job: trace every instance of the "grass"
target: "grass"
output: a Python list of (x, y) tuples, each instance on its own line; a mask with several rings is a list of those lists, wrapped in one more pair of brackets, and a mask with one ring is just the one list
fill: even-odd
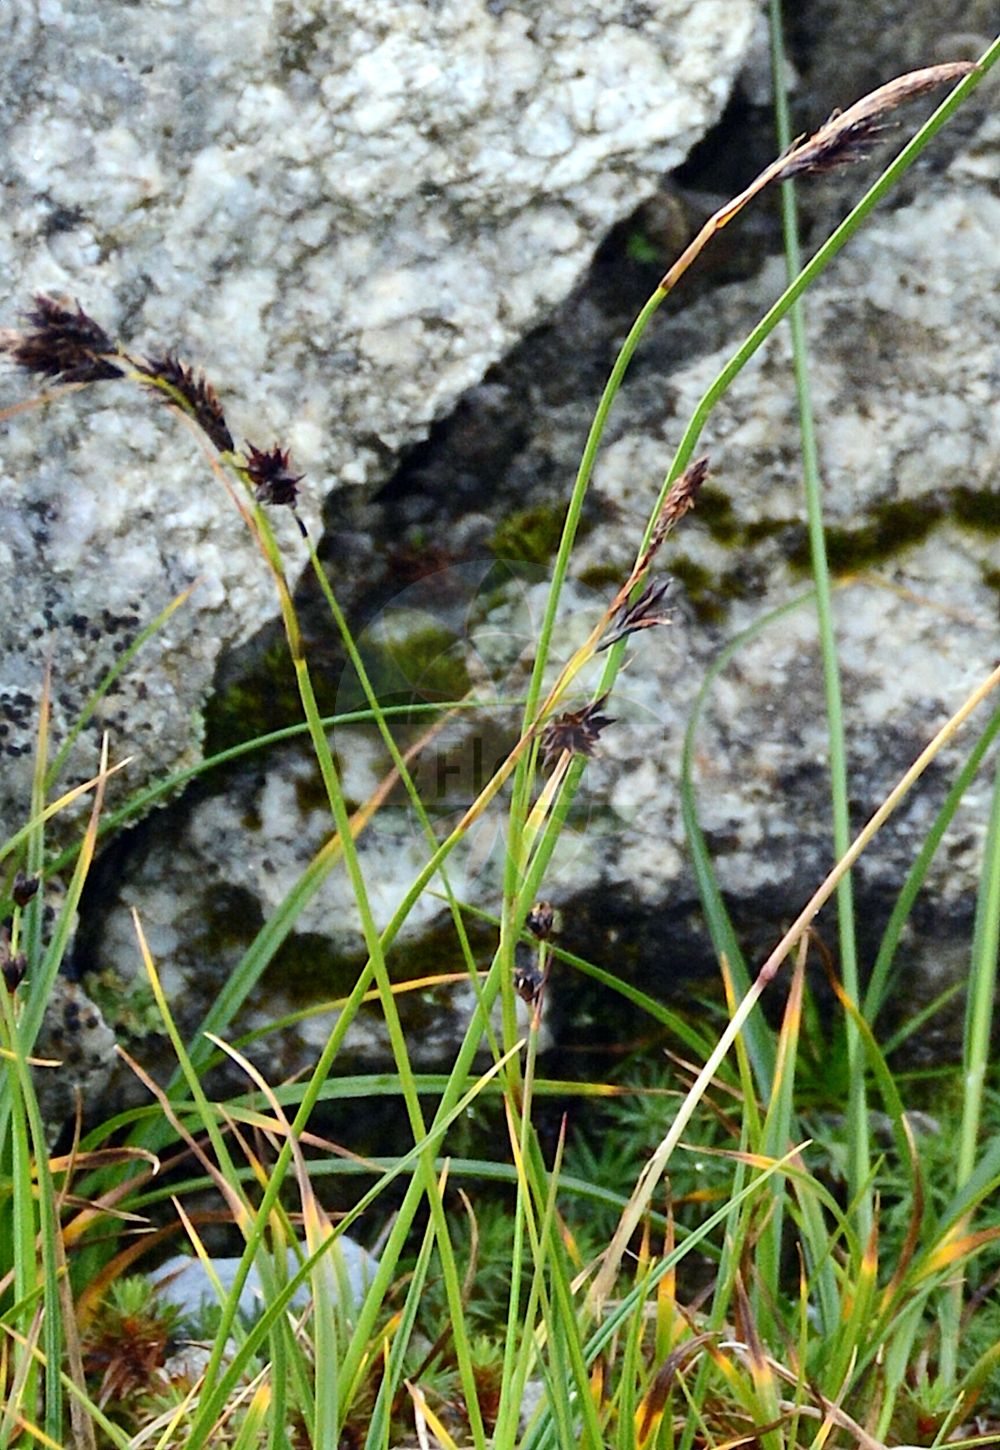
[[(310, 538), (301, 541), (365, 704), (349, 718), (372, 723), (392, 761), (391, 774), (360, 807), (345, 800), (270, 509), (295, 506), (301, 482), (282, 448), (236, 450), (212, 386), (173, 357), (134, 358), (81, 310), (39, 298), (25, 330), (2, 337), (4, 349), (28, 371), (82, 388), (136, 386), (160, 396), (202, 436), (207, 462), (250, 535), (274, 584), (303, 722), (233, 746), (104, 816), (104, 787), (117, 768), (106, 741), (92, 781), (59, 792), (69, 742), (53, 753), (43, 692), (29, 820), (1, 849), (10, 883), (0, 1011), (0, 1375), (0, 1443), (127, 1447), (444, 1445), (683, 1450), (750, 1444), (773, 1450), (839, 1445), (996, 1443), (1000, 1416), (1000, 1327), (990, 1293), (997, 1269), (1000, 1083), (989, 1060), (1000, 908), (1000, 778), (997, 774), (970, 954), (963, 1064), (938, 1079), (939, 1123), (918, 1138), (924, 1084), (898, 1068), (899, 1040), (878, 1038), (897, 945), (936, 848), (1000, 728), (999, 710), (981, 731), (911, 869), (864, 990), (854, 940), (849, 869), (932, 761), (1000, 682), (997, 670), (962, 702), (854, 840), (849, 837), (841, 703), (802, 301), (807, 289), (1000, 55), (999, 39), (975, 69), (947, 68), (884, 87), (789, 150), (784, 106), (778, 105), (780, 158), (709, 221), (644, 306), (610, 373), (565, 511), (516, 744), (447, 836), (439, 837), (410, 771), (450, 712), (478, 706), (472, 697), (434, 705), (426, 731), (403, 752)], [(694, 451), (708, 414), (740, 369), (786, 315), (792, 324), (811, 550), (812, 590), (729, 643), (703, 684), (684, 743), (682, 801), (689, 845), (726, 995), (724, 1016), (690, 1018), (563, 950), (538, 901), (587, 760), (599, 740), (627, 639), (661, 623), (656, 571), (708, 471)], [(158, 1085), (133, 1061), (149, 1104), (75, 1134), (70, 1153), (54, 1157), (35, 1097), (33, 1053), (48, 993), (67, 951), (75, 909), (101, 836), (201, 772), (298, 732), (308, 737), (321, 778), (331, 834), (243, 955), (192, 1041), (177, 1029), (138, 916), (134, 927), (154, 1015), (178, 1063), (170, 1083)], [(756, 975), (742, 956), (700, 825), (694, 759), (700, 718), (716, 678), (749, 639), (797, 608), (816, 609), (824, 665), (837, 862)], [(658, 307), (719, 229), (769, 185), (783, 185), (788, 287), (709, 387), (683, 434), (628, 572), (585, 642), (563, 658), (557, 616), (601, 435), (630, 361)], [(230, 1039), (236, 1016), (323, 881), (345, 870), (358, 911), (366, 958), (308, 1078), (272, 1086)], [(671, 1070), (623, 1081), (562, 1084), (540, 1076), (537, 1051), (552, 961), (625, 996), (669, 1046)], [(415, 905), (429, 891), (443, 895), (476, 1007), (448, 1072), (415, 1072), (392, 977), (393, 948)], [(857, 158), (897, 100), (953, 80), (955, 89), (808, 264), (798, 262), (792, 178)], [(233, 1284), (207, 1322), (182, 1324), (135, 1273), (155, 1244), (180, 1231), (211, 1274), (205, 1192), (244, 1246)], [(469, 941), (473, 910), (455, 894), (448, 869), (504, 786), (509, 796), (504, 877), (493, 960), (482, 970)], [(427, 858), (387, 923), (375, 921), (360, 840), (392, 791), (404, 791), (427, 839)], [(315, 1129), (317, 1107), (334, 1100), (362, 1105), (374, 1092), (393, 1094), (413, 1145), (395, 1156), (360, 1160), (336, 1151)], [(840, 974), (828, 970), (838, 1019), (823, 1029), (808, 990), (812, 919), (831, 896), (838, 900)], [(337, 1071), (351, 1022), (373, 1000), (383, 1015), (395, 1067), (386, 1074), (348, 1077)], [(378, 1235), (378, 1266), (358, 1303), (346, 1293), (333, 1246), (356, 1225)], [(539, 1129), (554, 1096), (600, 1105), (602, 1133), (582, 1139)], [(78, 848), (57, 854), (46, 841), (51, 820), (86, 796), (92, 808)], [(205, 1071), (223, 1057), (246, 1078), (246, 1093), (218, 1102), (205, 1089)], [(488, 1123), (495, 1153), (454, 1157), (472, 1112)], [(43, 929), (44, 878), (68, 871), (67, 897), (51, 931)], [(252, 1266), (264, 1287), (263, 1313), (247, 1322), (238, 1300)], [(788, 979), (777, 1026), (758, 1006), (781, 969)], [(349, 1211), (332, 1217), (322, 1191), (333, 1176), (351, 1189)], [(179, 597), (114, 667), (119, 674), (183, 601)], [(170, 1358), (179, 1339), (202, 1335), (200, 1357)], [(775, 75), (781, 77), (780, 9), (772, 3)], [(499, 1184), (505, 1196), (477, 1206), (470, 1188)], [(110, 674), (86, 708), (77, 735), (114, 679)]]

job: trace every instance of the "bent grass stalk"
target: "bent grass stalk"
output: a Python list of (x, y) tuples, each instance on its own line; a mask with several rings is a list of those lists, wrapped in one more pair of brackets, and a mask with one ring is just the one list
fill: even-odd
[[(415, 1144), (427, 1141), (427, 1133), (396, 1002), (391, 989), (383, 945), (373, 917), (338, 774), (321, 720), (303, 647), (301, 633), (276, 541), (259, 504), (252, 514), (225, 481), (229, 492), (265, 557), (277, 587), (286, 634), (314, 751), (321, 771), (350, 883), (361, 921), (363, 935), (377, 988)], [(462, 1318), (460, 1287), (443, 1204), (440, 1195), (430, 1147), (420, 1155), (418, 1177), (434, 1220), (439, 1251), (453, 1317)], [(485, 1450), (485, 1432), (480, 1414), (473, 1371), (463, 1339), (459, 1335), (456, 1345), (473, 1442), (481, 1450)], [(286, 1143), (274, 1175), (280, 1184), (292, 1159)], [(221, 1352), (214, 1356), (206, 1375), (209, 1383), (221, 1364)], [(245, 1281), (251, 1259), (245, 1253), (241, 1269)], [(397, 769), (405, 773), (405, 763), (396, 751)], [(242, 1284), (239, 1280), (233, 1294), (236, 1299)], [(213, 458), (213, 467), (222, 470)]]
[[(955, 1190), (960, 1193), (973, 1175), (980, 1132), (984, 1091), (991, 1050), (991, 1030), (995, 1013), (998, 955), (1000, 944), (1000, 761), (995, 768), (993, 793), (978, 894), (966, 1005), (963, 1047), (963, 1107), (955, 1169)], [(940, 1379), (950, 1390), (957, 1376), (964, 1290), (963, 1277), (957, 1278), (950, 1291), (942, 1315)], [(951, 1232), (959, 1241), (968, 1230), (969, 1216), (959, 1221)]]
[(681, 1107), (670, 1129), (648, 1162), (606, 1254), (591, 1291), (595, 1311), (599, 1311), (611, 1291), (625, 1251), (693, 1111), (752, 1010), (781, 965), (843, 878), (930, 764), (978, 706), (1000, 683), (1000, 666), (972, 692), (917, 757), (825, 879), (761, 967)]

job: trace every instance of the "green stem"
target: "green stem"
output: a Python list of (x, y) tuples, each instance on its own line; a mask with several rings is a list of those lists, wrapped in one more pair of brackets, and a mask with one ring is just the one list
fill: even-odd
[[(849, 796), (842, 700), (830, 578), (825, 541), (822, 488), (811, 387), (809, 352), (802, 303), (796, 300), (789, 312), (812, 571), (815, 593), (827, 719), (834, 853), (838, 860), (850, 845)], [(856, 1025), (849, 1015), (846, 1024), (846, 1046), (850, 1084), (848, 1170), (849, 1195), (859, 1204), (858, 1235), (866, 1241), (871, 1228), (873, 1207), (870, 1190), (861, 1192), (870, 1168), (863, 1051)], [(836, 892), (842, 980), (847, 993), (853, 1003), (860, 1001), (852, 881), (849, 873), (841, 880)], [(792, 137), (786, 89), (781, 0), (769, 0), (775, 118), (779, 149), (787, 149)], [(801, 268), (795, 183), (789, 180), (781, 185), (782, 222), (788, 280), (792, 285)]]
[[(975, 1168), (988, 1066), (991, 1058), (991, 1032), (996, 994), (998, 955), (1000, 944), (1000, 763), (998, 759), (978, 894), (970, 974), (967, 993), (963, 1053), (964, 1096), (956, 1165), (955, 1188), (958, 1193), (966, 1186)], [(957, 1376), (964, 1276), (957, 1272), (943, 1310), (940, 1374), (944, 1385), (952, 1387)]]

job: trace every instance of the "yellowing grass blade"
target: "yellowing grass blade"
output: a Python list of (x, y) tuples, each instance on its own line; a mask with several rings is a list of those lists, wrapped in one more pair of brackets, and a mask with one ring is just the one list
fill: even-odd
[(233, 1443), (233, 1450), (256, 1450), (262, 1442), (262, 1436), (272, 1400), (271, 1385), (265, 1381), (258, 1385), (237, 1436)]
[(53, 802), (45, 807), (23, 827), (3, 843), (0, 852), (0, 862), (19, 846), (37, 827), (41, 823), (47, 821), (71, 804), (80, 797), (95, 789), (130, 764), (135, 757), (129, 756), (81, 784), (65, 792)]
[(440, 1445), (446, 1450), (459, 1450), (457, 1443), (430, 1408), (419, 1386), (406, 1381), (406, 1388), (413, 1402), (418, 1425), (418, 1436), (420, 1432), (420, 1421), (430, 1428)]

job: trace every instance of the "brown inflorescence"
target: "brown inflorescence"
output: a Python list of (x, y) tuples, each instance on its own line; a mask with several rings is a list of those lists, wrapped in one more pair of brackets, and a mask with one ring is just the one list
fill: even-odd
[(11, 890), (12, 897), (16, 906), (24, 909), (37, 893), (40, 885), (40, 876), (28, 877), (24, 872), (19, 870), (15, 875)]
[(540, 941), (548, 940), (555, 933), (556, 923), (555, 907), (548, 901), (541, 900), (534, 903), (526, 916), (525, 925), (535, 938)]
[(862, 98), (843, 112), (835, 112), (813, 135), (793, 143), (770, 179), (783, 181), (799, 175), (818, 174), (862, 159), (879, 140), (886, 129), (881, 119), (901, 103), (924, 94), (940, 85), (959, 80), (977, 68), (974, 63), (962, 61), (943, 64), (914, 71), (896, 78)]
[(689, 464), (670, 487), (657, 518), (646, 557), (647, 565), (670, 532), (696, 504), (698, 494), (707, 478), (709, 470), (709, 460), (706, 455)]
[(159, 357), (152, 357), (136, 364), (138, 371), (149, 380), (148, 386), (157, 391), (166, 402), (177, 404), (179, 396), (195, 421), (215, 448), (221, 452), (232, 452), (234, 441), (227, 425), (221, 404), (214, 388), (204, 375), (183, 363), (171, 352)]
[(600, 713), (608, 697), (606, 693), (577, 711), (567, 712), (549, 721), (541, 733), (540, 745), (546, 765), (552, 763), (565, 751), (590, 757), (604, 728), (614, 723), (614, 719), (604, 716)]
[(76, 305), (38, 293), (31, 308), (25, 315), (23, 329), (0, 331), (0, 350), (8, 354), (16, 365), (35, 375), (50, 377), (61, 383), (89, 383), (123, 377), (124, 369), (111, 359), (118, 353), (115, 343), (102, 327)]
[(24, 953), (13, 953), (9, 928), (5, 925), (0, 928), (0, 974), (9, 993), (13, 993), (27, 973), (27, 959)]
[(513, 978), (514, 991), (529, 1006), (535, 1006), (539, 1001), (544, 984), (545, 975), (529, 948), (520, 942), (516, 949), (516, 957)]
[(246, 473), (255, 487), (255, 499), (260, 503), (294, 508), (297, 502), (298, 486), (304, 476), (292, 473), (290, 467), (290, 452), (275, 445), (272, 449), (265, 451), (259, 450), (248, 442), (247, 447)]
[(598, 652), (605, 650), (629, 635), (656, 626), (669, 623), (669, 616), (660, 610), (659, 606), (670, 586), (670, 580), (661, 580), (648, 585), (635, 602), (623, 604), (612, 622), (612, 632), (598, 647)]

